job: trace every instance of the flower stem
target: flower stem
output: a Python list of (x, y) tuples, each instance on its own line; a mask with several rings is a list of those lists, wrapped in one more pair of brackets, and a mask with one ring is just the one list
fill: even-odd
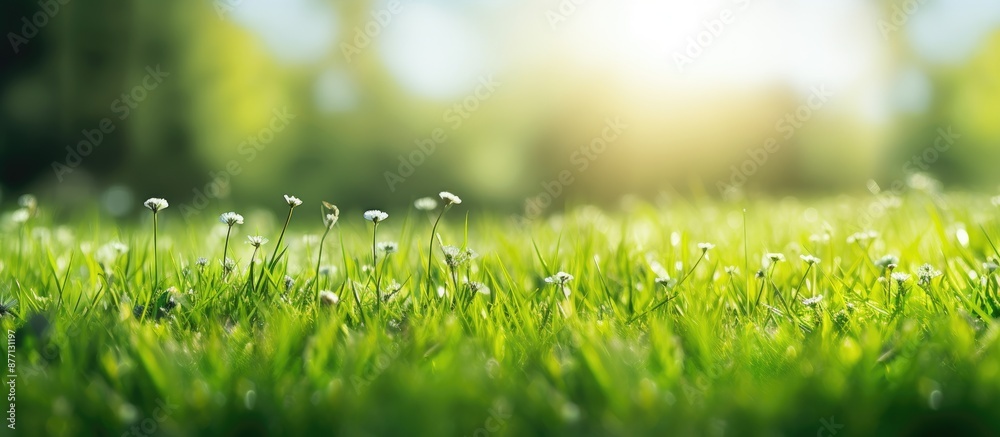
[[(254, 277), (253, 278), (254, 266), (254, 262), (259, 249), (259, 247), (255, 245), (253, 253), (251, 257), (247, 282), (247, 287), (252, 286)], [(228, 236), (227, 241), (228, 243)]]
[(320, 278), (320, 271), (321, 265), (322, 255), (325, 239), (326, 239), (331, 228), (327, 227), (327, 228), (323, 235), (319, 244), (318, 253), (318, 257), (316, 267), (316, 274), (314, 282), (314, 293), (316, 296), (317, 301), (318, 299), (319, 286)]
[(142, 307), (142, 310), (140, 316), (140, 322), (144, 321), (146, 315), (149, 309), (149, 306), (152, 301), (158, 285), (158, 271), (157, 248), (158, 244), (157, 235), (157, 212), (154, 210), (153, 215), (154, 240), (153, 255), (153, 271), (154, 277), (153, 286), (147, 298), (145, 303)]
[(153, 257), (154, 261), (153, 265), (154, 275), (154, 290), (158, 285), (158, 272), (157, 249), (158, 245), (157, 228), (157, 215), (154, 211), (153, 218), (154, 238)]
[[(688, 272), (674, 285), (673, 289), (678, 290), (681, 285), (691, 276), (706, 256), (706, 251), (703, 251), (699, 257)], [(627, 323), (629, 324), (666, 304), (676, 297), (678, 293), (676, 293), (672, 296), (667, 296), (667, 298), (661, 301), (651, 308), (647, 309), (642, 313), (630, 319)]]
[(794, 304), (801, 288), (804, 284), (813, 266), (812, 264), (809, 264), (800, 282), (796, 288), (793, 292), (791, 300), (793, 304)]
[(426, 296), (430, 295), (431, 281), (431, 266), (433, 258), (433, 247), (436, 234), (436, 230), (444, 214), (450, 206), (444, 206), (435, 221), (432, 230), (429, 245), (427, 267), (426, 274), (425, 289), (426, 291), (424, 295)]
[(372, 246), (372, 254), (373, 262), (372, 264), (373, 274), (375, 278), (376, 305), (376, 309), (379, 314), (381, 314), (381, 302), (380, 281), (380, 277), (378, 273), (378, 269), (376, 247), (376, 238), (378, 222), (374, 220)]
[(277, 256), (287, 228), (290, 222), (294, 208), (295, 207), (290, 208), (281, 232), (278, 239), (268, 267), (270, 270), (276, 264), (277, 260)]
[(230, 238), (232, 228), (231, 224), (228, 228), (225, 242), (223, 255), (222, 260), (222, 261), (224, 268), (224, 275), (226, 274), (225, 270), (225, 266), (226, 260), (228, 256), (228, 246)]
[[(275, 248), (272, 254), (271, 261), (267, 263), (266, 268), (268, 273), (272, 272), (277, 262), (277, 256), (287, 228), (290, 222), (294, 207), (290, 207), (289, 212), (284, 223), (282, 230), (276, 243)], [(265, 273), (263, 268), (260, 276), (254, 289), (260, 290), (264, 281)]]

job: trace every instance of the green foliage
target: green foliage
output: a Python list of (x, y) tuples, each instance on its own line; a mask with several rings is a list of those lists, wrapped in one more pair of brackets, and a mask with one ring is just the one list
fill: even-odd
[[(640, 205), (612, 214), (587, 206), (529, 224), (455, 210), (438, 225), (440, 241), (429, 264), (426, 249), (437, 211), (398, 211), (378, 227), (379, 241), (398, 240), (399, 252), (378, 254), (378, 266), (372, 266), (372, 227), (357, 212), (344, 214), (326, 239), (320, 218), (299, 211), (272, 257), (249, 269), (253, 247), (229, 243), (236, 270), (225, 275), (220, 258), (226, 234), (211, 226), (170, 221), (172, 209), (159, 212), (159, 288), (153, 287), (152, 223), (117, 228), (100, 218), (54, 223), (42, 206), (37, 217), (4, 227), (0, 268), (5, 306), (4, 327), (15, 332), (17, 428), (20, 435), (585, 435), (916, 435), (937, 431), (960, 435), (993, 435), (1000, 427), (995, 401), (1000, 395), (1000, 305), (994, 263), (1000, 228), (996, 207), (981, 197), (912, 193), (898, 205), (866, 218), (878, 235), (863, 233), (861, 215), (883, 210), (863, 200), (780, 201), (740, 205), (705, 202)], [(246, 233), (276, 237), (284, 228), (259, 228), (249, 215), (245, 226), (233, 228), (233, 241), (243, 241)], [(761, 265), (766, 253), (783, 253), (784, 260)], [(336, 294), (336, 302), (319, 298), (321, 290)], [(445, 263), (446, 249), (463, 255)], [(376, 306), (376, 282), (385, 301)], [(821, 259), (809, 265), (802, 254)], [(317, 260), (321, 240), (326, 258)]]

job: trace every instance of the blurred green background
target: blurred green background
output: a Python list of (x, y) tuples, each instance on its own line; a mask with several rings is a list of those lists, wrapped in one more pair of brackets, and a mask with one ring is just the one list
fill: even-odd
[[(949, 187), (995, 191), (1000, 180), (1000, 3), (993, 0), (922, 1), (775, 1), (529, 0), (403, 1), (241, 0), (148, 2), (96, 0), (6, 0), (1, 14), (7, 45), (0, 50), (0, 185), (4, 203), (30, 191), (68, 207), (99, 203), (116, 216), (134, 213), (142, 199), (156, 194), (178, 205), (245, 203), (280, 206), (280, 194), (291, 193), (310, 201), (329, 200), (348, 207), (387, 207), (447, 188), (486, 208), (518, 210), (548, 188), (555, 205), (568, 199), (610, 203), (628, 192), (650, 197), (662, 193), (863, 193), (870, 178), (885, 188), (915, 169), (932, 173)], [(603, 135), (609, 119), (622, 128), (606, 146), (592, 142)], [(803, 112), (816, 88), (830, 93), (823, 103)], [(959, 135), (940, 149), (931, 152), (941, 131)], [(778, 121), (798, 112), (797, 122)]]

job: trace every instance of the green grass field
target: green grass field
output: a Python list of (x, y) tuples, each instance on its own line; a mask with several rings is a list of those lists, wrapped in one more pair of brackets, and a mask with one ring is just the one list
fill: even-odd
[[(154, 246), (154, 213), (145, 210), (141, 222), (124, 224), (95, 213), (56, 218), (44, 200), (3, 217), (0, 270), (3, 323), (8, 332), (8, 391), (13, 391), (17, 436), (99, 435), (160, 436), (292, 435), (525, 436), (539, 435), (698, 436), (1000, 435), (1000, 311), (995, 244), (1000, 244), (1000, 209), (986, 196), (913, 192), (902, 198), (781, 200), (740, 203), (677, 200), (659, 205), (629, 201), (613, 212), (585, 206), (529, 222), (479, 211), (473, 198), (451, 207), (440, 222), (429, 260), (432, 228), (441, 210), (395, 209), (376, 227), (358, 211), (344, 211), (324, 239), (327, 210), (315, 198), (296, 208), (282, 238), (286, 216), (248, 211), (229, 237), (215, 210), (184, 220), (176, 207), (158, 211)], [(259, 234), (270, 240), (256, 251), (246, 236)]]

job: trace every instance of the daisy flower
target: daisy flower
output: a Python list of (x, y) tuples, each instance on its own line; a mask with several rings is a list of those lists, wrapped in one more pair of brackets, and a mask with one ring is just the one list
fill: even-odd
[(387, 255), (392, 254), (398, 252), (398, 244), (395, 242), (382, 242), (378, 244), (378, 250), (386, 254)]
[(879, 259), (874, 262), (875, 266), (884, 269), (892, 267), (898, 265), (899, 259), (897, 256), (891, 255), (886, 255)]
[(668, 276), (658, 276), (654, 281), (655, 284), (659, 285), (664, 287), (671, 288), (676, 285), (676, 281)]
[(364, 219), (374, 223), (378, 223), (384, 221), (388, 218), (388, 214), (380, 210), (369, 210), (364, 213)]
[(262, 245), (266, 244), (269, 240), (267, 238), (260, 236), (247, 236), (247, 243), (254, 247), (259, 249)]
[(781, 253), (765, 253), (762, 260), (763, 267), (768, 267), (778, 262), (785, 261), (785, 256)]
[(237, 224), (244, 224), (244, 217), (241, 215), (234, 212), (228, 212), (220, 215), (220, 222), (227, 225), (231, 227)]
[(327, 306), (331, 306), (339, 303), (339, 298), (334, 292), (324, 290), (320, 292), (319, 297), (320, 295), (320, 301), (323, 305)]
[(294, 196), (284, 195), (284, 198), (287, 204), (292, 208), (302, 205), (303, 202), (298, 198)]
[(562, 290), (564, 296), (568, 299), (571, 293), (569, 287), (566, 286), (566, 284), (574, 279), (573, 275), (560, 271), (554, 275), (545, 279), (545, 282), (552, 284), (558, 285)]
[(811, 266), (812, 265), (820, 263), (821, 260), (817, 257), (810, 255), (801, 255), (800, 258), (807, 264)]
[(439, 192), (440, 199), (444, 202), (446, 206), (461, 204), (462, 202), (461, 198), (447, 191)]
[(442, 246), (442, 252), (444, 253), (445, 263), (450, 267), (457, 267), (477, 258), (479, 254), (470, 248), (467, 248), (463, 250), (453, 246)]
[(169, 204), (166, 199), (158, 198), (149, 198), (144, 202), (144, 206), (153, 211), (154, 214), (162, 210), (168, 208)]
[(561, 271), (550, 277), (545, 278), (545, 282), (552, 284), (564, 285), (574, 279), (573, 275)]
[(918, 279), (918, 284), (923, 286), (924, 285), (928, 285), (932, 279), (943, 274), (941, 271), (937, 271), (932, 265), (928, 264), (924, 264), (917, 269), (916, 275)]
[(805, 306), (812, 306), (817, 304), (823, 300), (823, 295), (819, 295), (803, 300), (802, 303)]

